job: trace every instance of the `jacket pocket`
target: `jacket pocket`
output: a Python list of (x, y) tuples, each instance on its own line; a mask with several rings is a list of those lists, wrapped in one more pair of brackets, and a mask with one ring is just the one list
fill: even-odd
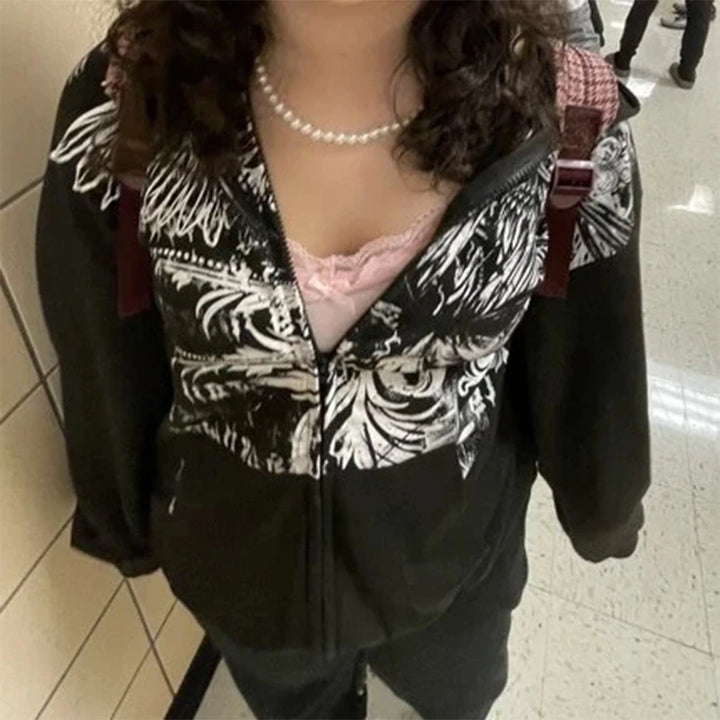
[(294, 476), (269, 477), (244, 465), (232, 454), (202, 438), (189, 435), (176, 435), (169, 439), (160, 453), (160, 479), (153, 500), (153, 541), (162, 568), (174, 593), (194, 614), (221, 629), (238, 644), (260, 647), (305, 647), (309, 641), (309, 578), (308, 539), (313, 484), (309, 478)]

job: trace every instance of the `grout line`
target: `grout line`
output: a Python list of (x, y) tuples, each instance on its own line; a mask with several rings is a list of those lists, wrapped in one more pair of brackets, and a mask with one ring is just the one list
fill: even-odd
[(175, 607), (177, 603), (177, 599), (174, 599), (171, 607), (160, 625), (156, 634), (156, 639), (160, 635), (168, 621), (171, 614)]
[(39, 178), (32, 181), (22, 188), (14, 193), (5, 200), (0, 203), (0, 211), (4, 210), (18, 200), (22, 198), (22, 196), (34, 190), (37, 186), (41, 185), (44, 179), (44, 175)]
[(67, 527), (72, 521), (74, 513), (71, 513), (67, 520), (63, 522), (60, 528), (48, 543), (42, 552), (32, 564), (5, 601), (0, 607), (0, 613), (2, 613), (18, 593), (29, 577), (44, 558), (51, 548), (63, 533)]
[(55, 364), (57, 365), (45, 375), (42, 377), (42, 384), (46, 392), (50, 404), (57, 421), (64, 435), (65, 425), (58, 399), (56, 399), (49, 382), (49, 375), (59, 367), (59, 364)]
[(602, 617), (614, 620), (614, 621), (660, 638), (664, 640), (712, 658), (714, 654), (709, 650), (704, 650), (679, 639), (668, 636), (649, 628), (611, 614), (590, 605), (580, 602), (551, 590), (534, 585), (532, 585), (533, 589), (592, 612)]
[[(705, 580), (705, 571), (701, 549), (700, 538), (698, 528), (698, 522), (697, 507), (695, 493), (691, 491), (691, 499), (693, 511), (693, 521), (696, 544), (695, 548), (697, 553), (700, 573), (700, 585), (706, 628), (708, 646), (710, 650), (711, 659), (714, 657), (714, 650), (710, 628), (710, 621), (707, 600)], [(713, 682), (715, 693), (715, 700), (720, 706), (720, 686), (718, 686), (718, 673), (713, 672)]]
[(152, 643), (150, 643), (128, 684), (111, 714), (109, 720), (114, 720), (121, 706), (128, 694), (131, 687), (139, 674), (141, 668), (151, 651)]
[(0, 287), (4, 293), (17, 327), (24, 341), (31, 360), (39, 378), (44, 382), (46, 373), (43, 367), (24, 321), (17, 302), (12, 292), (9, 284), (5, 276), (4, 272), (0, 271)]
[(0, 416), (0, 424), (2, 424), (12, 416), (29, 397), (35, 393), (39, 388), (43, 387), (43, 382), (39, 380), (29, 389), (4, 415)]
[(43, 369), (29, 333), (26, 328), (17, 304), (13, 296), (5, 275), (0, 270), (0, 286), (4, 293), (19, 332), (22, 337), (32, 363), (39, 378), (39, 382), (17, 403), (0, 419), (0, 424), (6, 420), (39, 385), (43, 386), (49, 403), (61, 430), (64, 428), (64, 421), (56, 400), (49, 385), (48, 377), (59, 365), (59, 361), (55, 363), (51, 369), (47, 371)]
[(56, 693), (72, 667), (107, 612), (110, 606), (120, 591), (124, 583), (120, 581), (103, 609), (95, 621), (59, 679), (35, 717), (35, 720), (38, 720)]
[[(143, 626), (150, 643), (150, 649), (153, 653), (166, 683), (173, 697), (175, 694), (171, 681), (155, 645), (155, 639), (144, 616), (139, 602), (128, 578), (125, 579), (133, 602), (140, 617)], [(157, 637), (159, 635), (174, 607), (175, 607), (176, 599), (172, 604), (157, 632)]]

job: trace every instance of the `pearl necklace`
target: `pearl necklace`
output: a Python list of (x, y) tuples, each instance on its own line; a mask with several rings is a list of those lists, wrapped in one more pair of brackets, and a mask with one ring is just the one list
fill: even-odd
[(363, 133), (338, 133), (331, 131), (324, 131), (315, 127), (310, 123), (302, 120), (280, 100), (268, 78), (265, 66), (258, 60), (256, 64), (257, 77), (261, 87), (275, 113), (294, 129), (314, 141), (318, 141), (340, 145), (349, 145), (364, 144), (384, 137), (391, 133), (396, 132), (410, 123), (413, 118), (406, 118), (399, 122), (389, 123)]

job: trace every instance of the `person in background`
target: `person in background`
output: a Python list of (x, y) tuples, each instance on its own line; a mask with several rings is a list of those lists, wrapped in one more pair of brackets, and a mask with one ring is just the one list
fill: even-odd
[[(712, 0), (687, 0), (687, 22), (683, 35), (679, 62), (672, 63), (669, 69), (670, 76), (678, 87), (691, 90), (696, 80), (696, 71), (703, 54), (712, 12)], [(630, 63), (637, 50), (645, 32), (650, 17), (658, 4), (658, 0), (635, 0), (626, 20), (619, 51), (605, 56), (618, 78), (627, 78), (630, 74)]]
[[(590, 0), (565, 0), (567, 9), (567, 41), (571, 44), (593, 52), (599, 52), (604, 42), (602, 38), (602, 22), (596, 5), (592, 6)], [(598, 21), (601, 25), (598, 31)]]
[[(660, 22), (662, 26), (671, 29), (684, 30), (687, 25), (687, 8), (685, 3), (675, 2), (677, 3), (673, 3), (673, 14), (661, 18)], [(711, 21), (715, 20), (716, 14), (716, 7), (713, 0), (711, 7), (710, 17)]]

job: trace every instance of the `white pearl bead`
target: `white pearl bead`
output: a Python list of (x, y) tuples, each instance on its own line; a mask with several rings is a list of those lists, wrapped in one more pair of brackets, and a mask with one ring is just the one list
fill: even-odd
[(286, 121), (290, 121), (293, 119), (293, 115), (292, 111), (288, 109), (283, 114), (283, 119)]
[(332, 142), (332, 141), (334, 137), (334, 133), (330, 131), (327, 131), (323, 133), (323, 140), (326, 142)]
[(300, 129), (300, 128), (302, 124), (301, 120), (298, 118), (294, 118), (291, 123), (291, 127), (296, 130)]
[(276, 105), (277, 107), (278, 103), (278, 99), (277, 95), (273, 93), (269, 96), (270, 102)]
[(307, 135), (311, 133), (313, 129), (311, 125), (307, 122), (306, 124), (302, 126), (301, 130), (300, 130), (302, 134)]
[(311, 139), (315, 141), (319, 140), (322, 136), (323, 132), (317, 129), (313, 131), (311, 135)]
[(358, 135), (354, 134), (352, 134), (348, 136), (347, 142), (352, 145), (356, 144), (358, 140)]

